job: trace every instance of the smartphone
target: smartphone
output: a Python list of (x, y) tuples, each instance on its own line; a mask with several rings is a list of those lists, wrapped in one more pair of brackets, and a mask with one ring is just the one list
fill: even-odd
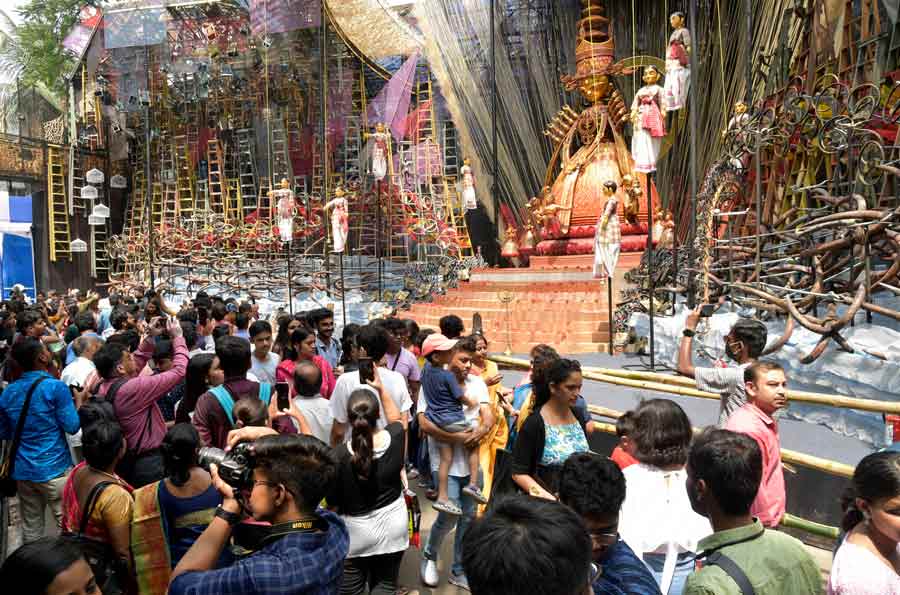
[(375, 379), (374, 370), (374, 361), (370, 358), (359, 358), (359, 373), (360, 383), (364, 384)]
[(715, 311), (717, 304), (705, 304), (701, 306), (700, 317), (710, 317)]
[(279, 412), (290, 408), (289, 389), (289, 384), (286, 382), (278, 382), (275, 386), (277, 397), (277, 405)]

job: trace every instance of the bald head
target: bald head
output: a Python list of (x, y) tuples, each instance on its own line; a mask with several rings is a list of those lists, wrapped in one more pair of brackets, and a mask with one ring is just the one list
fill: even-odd
[(299, 397), (311, 398), (319, 395), (321, 390), (322, 378), (321, 372), (317, 366), (310, 361), (302, 361), (295, 366), (295, 389)]

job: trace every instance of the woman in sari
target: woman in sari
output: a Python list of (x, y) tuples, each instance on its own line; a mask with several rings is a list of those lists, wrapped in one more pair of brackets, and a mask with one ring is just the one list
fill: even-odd
[[(122, 429), (117, 422), (105, 419), (90, 424), (83, 430), (82, 445), (84, 460), (73, 469), (69, 476), (63, 491), (63, 511), (61, 528), (64, 533), (80, 533), (84, 536), (108, 545), (120, 563), (121, 575), (128, 575), (126, 570), (130, 565), (130, 536), (133, 507), (132, 487), (115, 473), (116, 466), (125, 455), (126, 445)], [(87, 522), (82, 533), (82, 521), (86, 515)]]
[(490, 494), (492, 488), (496, 456), (496, 450), (505, 448), (509, 437), (509, 431), (506, 418), (502, 413), (503, 409), (501, 404), (509, 390), (501, 385), (502, 376), (499, 372), (497, 364), (487, 358), (488, 350), (488, 341), (481, 333), (474, 333), (474, 337), (476, 341), (476, 352), (472, 362), (470, 374), (481, 377), (487, 385), (490, 399), (490, 405), (496, 421), (480, 444), (480, 464), (483, 480), (483, 493)]
[[(135, 490), (134, 518), (131, 535), (131, 546), (140, 595), (165, 595), (171, 571), (212, 520), (222, 497), (213, 484), (209, 473), (198, 466), (199, 435), (191, 424), (181, 422), (169, 429), (161, 446), (167, 477), (162, 480)], [(218, 567), (228, 566), (232, 559), (226, 549), (220, 557)]]
[(291, 338), (290, 348), (284, 359), (279, 365), (276, 372), (276, 378), (278, 382), (287, 382), (290, 388), (289, 393), (291, 398), (295, 397), (294, 380), (294, 373), (297, 362), (310, 361), (318, 367), (322, 374), (321, 395), (326, 399), (330, 398), (336, 383), (336, 379), (332, 368), (328, 361), (316, 353), (316, 335), (305, 327), (300, 327), (292, 333)]

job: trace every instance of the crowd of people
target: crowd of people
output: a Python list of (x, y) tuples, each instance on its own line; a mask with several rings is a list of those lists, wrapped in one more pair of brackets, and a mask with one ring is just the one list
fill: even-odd
[[(489, 341), (478, 329), (467, 335), (461, 318), (448, 314), (436, 329), (420, 329), (414, 321), (390, 317), (336, 330), (330, 309), (261, 315), (255, 304), (199, 293), (175, 310), (153, 291), (122, 295), (39, 294), (33, 304), (14, 294), (0, 309), (0, 359), (5, 387), (0, 398), (0, 439), (12, 444), (0, 474), (2, 493), (18, 497), (23, 543), (2, 565), (0, 579), (29, 593), (183, 594), (244, 593), (407, 594), (415, 585), (399, 585), (401, 563), (417, 536), (418, 487), (438, 513), (421, 548), (419, 579), (428, 588), (447, 583), (475, 594), (619, 595), (794, 594), (900, 595), (900, 452), (878, 452), (861, 460), (843, 501), (843, 533), (827, 578), (801, 542), (777, 530), (787, 503), (777, 413), (787, 405), (785, 370), (759, 357), (767, 340), (763, 324), (740, 320), (724, 340), (734, 367), (700, 368), (691, 363), (691, 340), (700, 312), (689, 315), (679, 356), (679, 371), (722, 396), (720, 423), (697, 434), (684, 410), (671, 399), (649, 398), (617, 420), (618, 443), (610, 453), (593, 451), (598, 425), (587, 412), (580, 364), (545, 344), (533, 347), (529, 372), (513, 387), (506, 387), (495, 363), (488, 359)], [(455, 529), (451, 558), (439, 565), (443, 541)]]

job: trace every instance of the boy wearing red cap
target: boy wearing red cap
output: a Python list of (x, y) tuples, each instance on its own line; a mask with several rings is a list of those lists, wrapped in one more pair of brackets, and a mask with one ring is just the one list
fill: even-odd
[[(450, 433), (463, 432), (471, 427), (464, 414), (463, 406), (471, 407), (478, 404), (465, 395), (456, 378), (445, 367), (451, 360), (457, 341), (436, 333), (428, 336), (423, 344), (422, 351), (426, 364), (421, 376), (421, 382), (427, 405), (424, 415), (439, 428)], [(454, 515), (461, 515), (462, 511), (448, 498), (448, 479), (452, 458), (452, 445), (439, 442), (440, 464), (438, 470), (438, 498), (434, 505), (434, 509)], [(468, 457), (470, 472), (470, 483), (461, 491), (481, 503), (488, 502), (477, 485), (479, 473), (479, 450), (477, 446), (468, 450)]]

